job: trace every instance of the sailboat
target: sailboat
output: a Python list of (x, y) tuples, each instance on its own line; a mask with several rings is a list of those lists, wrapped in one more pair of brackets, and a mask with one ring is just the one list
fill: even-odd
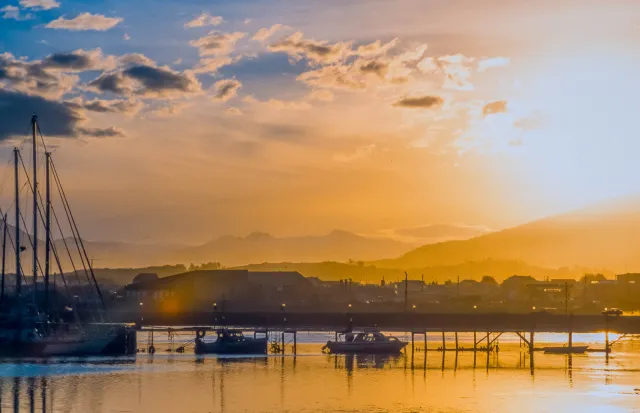
[[(112, 355), (135, 353), (135, 330), (128, 326), (109, 323), (104, 299), (54, 164), (40, 132), (37, 117), (34, 113), (31, 120), (33, 172), (30, 180), (19, 149), (13, 149), (14, 178), (15, 234), (10, 243), (15, 253), (15, 282), (13, 294), (9, 295), (5, 290), (7, 276), (5, 272), (8, 230), (7, 213), (2, 213), (3, 234), (0, 288), (0, 356), (27, 356), (31, 357)], [(89, 308), (88, 312), (94, 316), (92, 321), (83, 320), (78, 313), (79, 295), (70, 293), (61, 262), (60, 256), (53, 242), (52, 225), (52, 211), (70, 260), (80, 291), (91, 291), (98, 297), (97, 308)], [(33, 233), (25, 235), (33, 251), (33, 269), (31, 286), (27, 284), (21, 261), (21, 253), (26, 251), (26, 245), (22, 245), (20, 198), (20, 165), (24, 171), (26, 181), (33, 197)], [(64, 235), (51, 201), (51, 177), (57, 188), (82, 268), (88, 281), (87, 286), (80, 286), (80, 278)], [(45, 202), (42, 202), (38, 187), (38, 135), (45, 149)], [(51, 283), (52, 254), (58, 270), (58, 276), (67, 290), (66, 303), (62, 308), (56, 289), (56, 272)], [(42, 270), (38, 252), (38, 230), (42, 219), (44, 225), (45, 239), (44, 266)], [(42, 272), (42, 286), (38, 283), (39, 272)]]

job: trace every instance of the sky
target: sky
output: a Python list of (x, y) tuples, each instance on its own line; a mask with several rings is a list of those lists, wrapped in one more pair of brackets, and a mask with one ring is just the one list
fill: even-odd
[(468, 227), (501, 229), (608, 199), (640, 193), (640, 180), (635, 179), (640, 142), (637, 135), (637, 97), (640, 93), (640, 2), (633, 0), (540, 0), (258, 1), (147, 1), (1, 0), (0, 15), (0, 202), (11, 204), (10, 162), (13, 146), (30, 149), (24, 141), (34, 111), (85, 237), (97, 240), (200, 243), (225, 234), (242, 235), (259, 230), (280, 236), (327, 233), (336, 228), (375, 236), (434, 224), (446, 232)]

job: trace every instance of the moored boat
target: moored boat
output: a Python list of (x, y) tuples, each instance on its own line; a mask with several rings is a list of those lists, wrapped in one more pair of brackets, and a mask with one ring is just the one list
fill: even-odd
[[(0, 355), (26, 357), (108, 355), (130, 354), (135, 348), (135, 333), (130, 327), (110, 323), (102, 293), (58, 174), (39, 129), (35, 113), (31, 119), (33, 171), (30, 177), (18, 147), (13, 149), (15, 219), (14, 224), (15, 236), (8, 238), (8, 214), (0, 209), (0, 216), (2, 224), (2, 258), (0, 266)], [(25, 185), (30, 187), (33, 204), (32, 210), (33, 224), (31, 233), (23, 234), (21, 230), (20, 189)], [(72, 287), (67, 283), (60, 259), (59, 248), (54, 245), (51, 219), (52, 213), (77, 282)], [(58, 194), (72, 235), (66, 238), (58, 220), (51, 199), (51, 181)], [(45, 195), (43, 200), (38, 188), (38, 147), (45, 147)], [(15, 269), (13, 289), (8, 288), (6, 269), (7, 243), (15, 253)], [(20, 255), (30, 247), (32, 255), (32, 271), (28, 281)], [(44, 254), (38, 255), (39, 242), (38, 228), (44, 227)], [(77, 312), (79, 304), (88, 313), (91, 320), (81, 319)], [(20, 184), (20, 169), (24, 170), (25, 184)], [(69, 244), (73, 242), (77, 254), (72, 254)], [(56, 287), (56, 278), (63, 282)], [(87, 280), (85, 285), (81, 280), (81, 275)], [(76, 267), (74, 259), (79, 263)]]
[(377, 330), (372, 332), (346, 333), (340, 335), (344, 340), (328, 341), (322, 350), (328, 349), (330, 353), (357, 353), (380, 354), (392, 354), (401, 352), (408, 343), (404, 342), (393, 336), (386, 336)]
[(195, 342), (195, 354), (243, 354), (247, 355), (256, 354), (267, 354), (267, 338), (257, 338), (245, 337), (241, 330), (223, 329), (216, 330), (217, 337), (215, 341), (206, 341), (205, 338), (206, 333), (205, 330), (198, 330)]

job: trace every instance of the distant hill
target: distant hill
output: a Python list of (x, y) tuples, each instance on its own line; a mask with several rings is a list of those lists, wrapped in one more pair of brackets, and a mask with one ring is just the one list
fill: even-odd
[(617, 272), (640, 271), (640, 202), (627, 200), (603, 204), (573, 212), (543, 219), (520, 226), (462, 241), (452, 241), (422, 246), (395, 259), (377, 261), (372, 263), (380, 267), (395, 268), (417, 268), (458, 265), (470, 261), (483, 261), (489, 259), (500, 261), (521, 261), (536, 266), (553, 268), (572, 267), (606, 268)]
[[(224, 236), (198, 246), (187, 246), (175, 244), (143, 244), (119, 242), (91, 241), (84, 240), (85, 247), (94, 267), (109, 268), (130, 268), (176, 264), (202, 263), (215, 261), (227, 266), (243, 265), (254, 263), (290, 261), (363, 261), (396, 256), (414, 248), (417, 244), (406, 243), (387, 238), (361, 236), (345, 231), (336, 230), (326, 235), (278, 238), (265, 233), (255, 232), (245, 237)], [(72, 238), (54, 240), (54, 245), (61, 263), (65, 272), (72, 270), (66, 246), (70, 250), (71, 258), (78, 269), (82, 267), (78, 248)], [(22, 254), (23, 268), (26, 273), (31, 273), (31, 258), (32, 248), (26, 232), (21, 232), (21, 243), (26, 249)], [(13, 249), (8, 244), (8, 269), (14, 270)], [(44, 241), (39, 239), (38, 244), (40, 261), (44, 262)], [(14, 237), (15, 228), (9, 225), (9, 237)], [(57, 271), (56, 263), (52, 254), (53, 271)]]
[(255, 232), (245, 237), (224, 236), (200, 246), (185, 248), (175, 253), (171, 262), (197, 262), (218, 261), (227, 266), (266, 262), (299, 261), (311, 262), (326, 261), (371, 260), (386, 257), (392, 257), (404, 253), (415, 245), (384, 238), (365, 237), (345, 231), (336, 230), (326, 235), (279, 238), (265, 233)]
[[(452, 265), (448, 265), (419, 268), (414, 268), (407, 271), (409, 279), (420, 279), (424, 276), (425, 282), (444, 282), (448, 280), (456, 282), (457, 278), (481, 280), (484, 275), (489, 275), (493, 277), (499, 282), (515, 274), (522, 275), (529, 275), (537, 279), (572, 278), (576, 279), (583, 276), (585, 272), (593, 272), (588, 269), (579, 267), (554, 269), (538, 267), (517, 261), (484, 260), (476, 262), (468, 262)], [(355, 282), (370, 283), (378, 284), (383, 278), (388, 282), (394, 282), (404, 279), (404, 270), (396, 268), (383, 268), (368, 264), (361, 265), (332, 262), (304, 263), (280, 262), (282, 263), (268, 263), (243, 266), (237, 268), (255, 271), (297, 271), (306, 277), (315, 277), (328, 281), (336, 281), (342, 279), (351, 279)], [(611, 276), (611, 274), (605, 272), (605, 275)]]

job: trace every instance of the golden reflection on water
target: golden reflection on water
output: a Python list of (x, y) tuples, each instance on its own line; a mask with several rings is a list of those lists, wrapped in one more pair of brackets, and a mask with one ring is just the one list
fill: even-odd
[(635, 390), (640, 384), (640, 345), (623, 343), (608, 358), (602, 353), (569, 356), (534, 353), (535, 368), (531, 366), (531, 356), (515, 342), (505, 341), (499, 353), (416, 351), (396, 356), (333, 356), (319, 353), (317, 344), (301, 344), (296, 358), (288, 355), (251, 358), (222, 358), (172, 354), (141, 355), (136, 359), (34, 361), (0, 364), (0, 406), (3, 412), (182, 412), (367, 412), (407, 412), (426, 411), (449, 412), (622, 412), (640, 408), (640, 397)]

